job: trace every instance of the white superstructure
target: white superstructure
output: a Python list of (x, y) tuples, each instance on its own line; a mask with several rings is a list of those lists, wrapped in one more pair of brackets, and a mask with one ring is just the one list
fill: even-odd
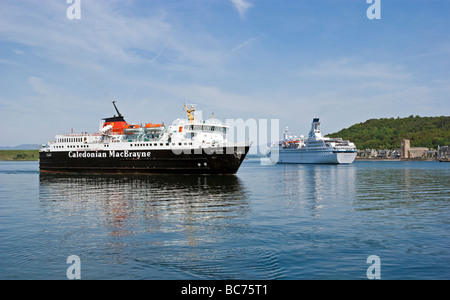
[(356, 159), (357, 151), (355, 144), (347, 140), (343, 140), (342, 138), (331, 138), (322, 136), (320, 129), (320, 125), (319, 118), (314, 118), (312, 124), (311, 130), (307, 138), (301, 137), (297, 139), (288, 135), (288, 129), (287, 127), (284, 133), (284, 140), (271, 146), (271, 160), (275, 163), (308, 164), (351, 164)]
[(101, 125), (98, 133), (88, 134), (77, 134), (73, 133), (69, 134), (60, 134), (56, 135), (55, 140), (49, 142), (48, 146), (40, 150), (45, 152), (84, 151), (96, 151), (103, 150), (107, 151), (120, 150), (172, 150), (177, 153), (177, 149), (188, 150), (194, 151), (199, 149), (225, 147), (229, 146), (226, 136), (230, 126), (224, 124), (219, 120), (212, 118), (205, 120), (194, 117), (194, 110), (191, 106), (191, 110), (188, 115), (188, 119), (176, 119), (171, 125), (167, 126), (159, 124), (147, 124), (152, 126), (132, 125), (126, 124), (125, 127), (118, 131), (113, 130), (119, 122), (111, 123), (106, 122)]

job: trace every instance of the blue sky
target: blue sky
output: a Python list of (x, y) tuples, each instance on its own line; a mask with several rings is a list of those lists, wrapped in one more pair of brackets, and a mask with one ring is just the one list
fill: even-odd
[(115, 100), (128, 122), (169, 122), (184, 116), (183, 103), (195, 103), (204, 114), (214, 112), (217, 119), (279, 119), (281, 129), (288, 125), (295, 134), (307, 134), (313, 117), (321, 117), (323, 133), (331, 133), (371, 118), (449, 115), (450, 81), (450, 0), (381, 0), (381, 20), (368, 20), (366, 12), (370, 5), (364, 0), (86, 0), (80, 0), (81, 19), (70, 20), (67, 16), (68, 3), (64, 0), (33, 1), (29, 0), (0, 0), (0, 108), (0, 146), (12, 146), (25, 143), (45, 143), (58, 132), (83, 131), (97, 131), (100, 118), (115, 114), (111, 102)]

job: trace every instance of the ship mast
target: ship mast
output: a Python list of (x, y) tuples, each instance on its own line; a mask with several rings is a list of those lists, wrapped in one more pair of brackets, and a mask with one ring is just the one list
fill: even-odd
[(119, 111), (115, 104), (116, 102), (117, 101), (112, 101), (113, 104), (115, 109), (118, 114), (118, 117), (123, 117), (123, 116)]

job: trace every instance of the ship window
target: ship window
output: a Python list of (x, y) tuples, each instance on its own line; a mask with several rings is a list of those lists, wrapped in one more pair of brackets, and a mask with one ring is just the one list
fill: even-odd
[(179, 146), (183, 145), (181, 144), (183, 143), (179, 143)]
[(133, 145), (134, 144), (130, 144), (131, 148)]

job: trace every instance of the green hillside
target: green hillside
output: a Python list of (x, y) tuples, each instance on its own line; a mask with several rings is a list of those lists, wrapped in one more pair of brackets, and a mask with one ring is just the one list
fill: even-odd
[(0, 161), (37, 161), (39, 158), (39, 150), (1, 150), (0, 153)]
[(330, 137), (341, 137), (349, 140), (355, 143), (358, 149), (393, 149), (400, 148), (401, 139), (407, 139), (411, 140), (411, 147), (426, 147), (435, 149), (439, 146), (450, 145), (450, 116), (429, 117), (410, 116), (406, 118), (395, 118), (370, 119), (363, 123), (359, 123), (335, 133), (326, 135)]

